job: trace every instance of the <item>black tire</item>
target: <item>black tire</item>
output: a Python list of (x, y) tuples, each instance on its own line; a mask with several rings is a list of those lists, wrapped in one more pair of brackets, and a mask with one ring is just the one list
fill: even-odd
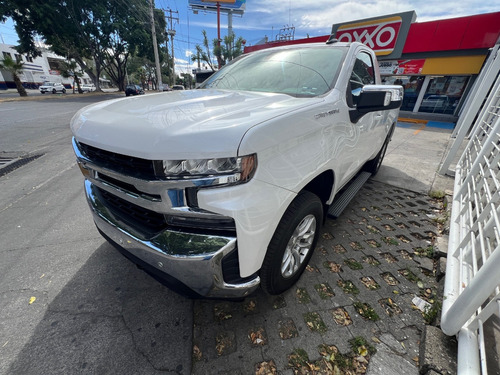
[(63, 89), (62, 92), (63, 93), (65, 94), (66, 93), (66, 89)]
[(280, 294), (290, 288), (300, 277), (307, 265), (316, 245), (318, 239), (323, 216), (323, 205), (319, 197), (309, 191), (304, 191), (295, 198), (285, 212), (270, 242), (260, 273), (261, 285), (265, 292), (272, 295)]
[(366, 162), (363, 168), (363, 170), (372, 174), (372, 176), (375, 176), (378, 172), (381, 166), (387, 150), (388, 145), (391, 140), (395, 125), (393, 125), (386, 139), (379, 152), (375, 158)]
[(57, 90), (56, 92), (56, 89), (53, 89), (52, 92), (54, 94), (56, 94)]
[(41, 94), (45, 94), (45, 91), (41, 91)]

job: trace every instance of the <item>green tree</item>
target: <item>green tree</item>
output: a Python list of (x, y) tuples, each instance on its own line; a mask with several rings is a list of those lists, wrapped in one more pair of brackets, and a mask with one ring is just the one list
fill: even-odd
[(27, 93), (25, 89), (22, 85), (19, 75), (22, 73), (23, 63), (15, 61), (10, 55), (6, 55), (2, 61), (0, 61), (0, 70), (4, 70), (11, 74), (15, 83), (18, 92), (21, 97), (26, 97)]
[(241, 36), (236, 39), (235, 33), (231, 32), (230, 34), (225, 36), (223, 40), (223, 44), (219, 45), (218, 40), (214, 38), (213, 43), (214, 46), (213, 51), (215, 56), (216, 56), (219, 63), (222, 66), (226, 64), (230, 61), (239, 56), (243, 53), (243, 48), (244, 40)]
[[(130, 56), (136, 54), (140, 56), (148, 55), (152, 47), (151, 29), (147, 2), (143, 0), (73, 0), (45, 0), (41, 2), (34, 2), (30, 0), (0, 0), (0, 13), (4, 17), (12, 17), (15, 23), (16, 30), (20, 38), (17, 48), (19, 52), (35, 56), (40, 54), (34, 43), (34, 36), (39, 35), (54, 52), (69, 59), (74, 59), (98, 86), (101, 72), (105, 71), (118, 86), (120, 90), (124, 90), (127, 63)], [(166, 36), (164, 31), (166, 24), (161, 10), (155, 10), (154, 16), (158, 32), (157, 37), (160, 44), (165, 42)], [(88, 66), (85, 59), (93, 58), (94, 66)]]
[(203, 38), (203, 47), (197, 44), (195, 47), (197, 52), (196, 55), (191, 57), (193, 61), (197, 61), (201, 63), (204, 62), (209, 66), (212, 71), (216, 71), (213, 64), (212, 57), (209, 44), (208, 39), (206, 32), (206, 30), (202, 30)]
[(213, 44), (212, 53), (210, 48), (207, 35), (205, 30), (202, 31), (203, 37), (203, 47), (199, 45), (196, 45), (196, 55), (191, 57), (193, 61), (205, 62), (210, 68), (211, 70), (215, 71), (212, 55), (216, 58), (219, 65), (222, 66), (226, 64), (243, 53), (244, 40), (241, 36), (237, 38), (233, 32), (225, 36), (220, 47), (217, 38), (213, 39)]

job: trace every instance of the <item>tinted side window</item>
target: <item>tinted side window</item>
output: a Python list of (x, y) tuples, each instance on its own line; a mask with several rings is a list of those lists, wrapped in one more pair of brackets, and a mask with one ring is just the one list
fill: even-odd
[(356, 97), (359, 96), (360, 90), (364, 85), (369, 84), (375, 84), (374, 68), (372, 59), (370, 55), (364, 52), (360, 52), (357, 56), (350, 79), (350, 93), (352, 94), (353, 104), (356, 104)]

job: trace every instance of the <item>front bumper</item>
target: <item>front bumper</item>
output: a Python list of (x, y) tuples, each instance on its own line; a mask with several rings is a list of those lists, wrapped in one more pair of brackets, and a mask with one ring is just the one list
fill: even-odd
[(171, 230), (165, 230), (148, 240), (140, 239), (128, 225), (115, 216), (99, 198), (99, 189), (91, 182), (85, 179), (85, 193), (98, 229), (109, 239), (135, 258), (139, 259), (154, 269), (156, 274), (163, 274), (169, 278), (173, 278), (200, 296), (211, 298), (241, 298), (250, 294), (261, 284), (258, 276), (250, 280), (237, 284), (226, 283), (223, 278), (222, 259), (234, 250), (236, 245), (236, 238), (232, 237), (190, 233)]

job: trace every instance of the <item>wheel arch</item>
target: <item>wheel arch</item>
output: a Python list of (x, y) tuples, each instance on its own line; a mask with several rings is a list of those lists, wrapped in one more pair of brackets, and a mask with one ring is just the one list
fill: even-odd
[(335, 175), (333, 170), (326, 170), (314, 178), (308, 183), (304, 187), (302, 190), (308, 191), (318, 196), (323, 204), (325, 210), (326, 209), (327, 203), (331, 199), (335, 181)]

